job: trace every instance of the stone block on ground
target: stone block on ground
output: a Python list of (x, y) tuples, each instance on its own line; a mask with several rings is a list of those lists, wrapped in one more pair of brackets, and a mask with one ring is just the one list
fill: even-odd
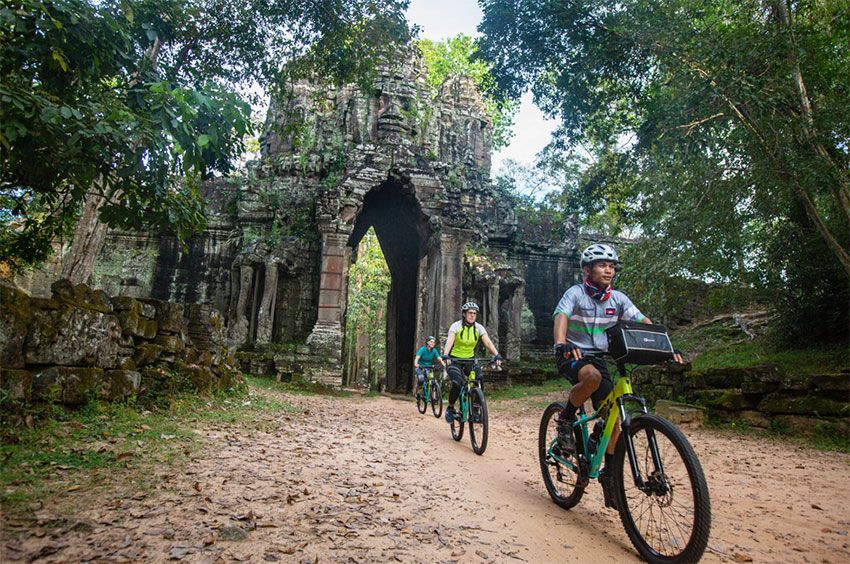
[(104, 399), (112, 401), (124, 399), (138, 393), (140, 389), (141, 379), (141, 375), (138, 371), (128, 370), (110, 370), (105, 372), (103, 383), (101, 390), (101, 395)]
[(97, 366), (103, 368), (113, 368), (117, 366), (121, 335), (121, 328), (116, 317), (92, 310), (69, 307), (65, 307), (59, 310), (49, 311), (36, 311), (31, 318), (25, 346), (25, 360), (27, 364), (74, 366)]
[(706, 390), (696, 390), (689, 393), (688, 396), (689, 401), (713, 410), (716, 409), (730, 411), (736, 411), (747, 410), (755, 408), (754, 402), (740, 391), (733, 389), (710, 389)]
[(696, 428), (701, 428), (704, 424), (706, 420), (706, 409), (701, 407), (667, 400), (658, 400), (655, 405), (655, 410), (656, 414), (669, 420), (675, 424), (681, 426), (686, 426)]
[(70, 281), (66, 279), (55, 281), (51, 286), (52, 298), (58, 302), (103, 313), (111, 313), (114, 309), (111, 301), (109, 297), (104, 291), (95, 289), (83, 284), (72, 285)]
[(0, 389), (9, 399), (19, 401), (28, 401), (31, 399), (33, 376), (29, 371), (20, 369), (2, 368), (0, 371)]
[(746, 410), (737, 413), (736, 416), (743, 422), (751, 426), (763, 429), (768, 429), (771, 425), (771, 417), (761, 412), (753, 410)]
[(32, 300), (26, 293), (10, 285), (0, 282), (0, 366), (6, 368), (21, 368), (25, 367), (24, 344), (28, 327), (33, 310)]
[(33, 400), (52, 401), (70, 405), (85, 403), (89, 399), (95, 396), (103, 379), (104, 371), (99, 368), (90, 368), (55, 366), (36, 371), (33, 375), (32, 396)]
[(819, 416), (838, 416), (845, 417), (850, 416), (850, 404), (845, 397), (833, 399), (812, 395), (805, 395), (800, 392), (786, 391), (778, 391), (764, 397), (758, 406), (759, 411), (775, 414), (785, 414)]
[(844, 397), (847, 398), (850, 387), (850, 374), (828, 374), (824, 375), (819, 375), (811, 377), (811, 382), (812, 388), (821, 391), (840, 392), (844, 392)]

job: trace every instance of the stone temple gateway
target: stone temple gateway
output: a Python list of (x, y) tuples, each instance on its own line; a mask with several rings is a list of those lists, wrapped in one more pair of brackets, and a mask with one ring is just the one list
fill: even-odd
[[(219, 180), (208, 185), (204, 193), (211, 209), (209, 227), (184, 248), (169, 234), (111, 232), (92, 277), (92, 283), (118, 294), (209, 304), (224, 314), (229, 339), (243, 350), (239, 356), (246, 371), (287, 376), (297, 373), (332, 385), (343, 385), (342, 355), (349, 269), (362, 236), (373, 225), (392, 275), (387, 311), (387, 390), (402, 391), (409, 387), (414, 352), (429, 333), (444, 336), (464, 300), (473, 299), (483, 305), (480, 318), (505, 357), (517, 359), (522, 353), (547, 348), (551, 343), (551, 312), (562, 291), (578, 277), (575, 225), (569, 225), (560, 241), (524, 241), (510, 202), (489, 183), (492, 127), (473, 82), (461, 76), (447, 80), (436, 94), (426, 84), (420, 57), (413, 53), (405, 62), (383, 68), (370, 88), (299, 82), (272, 103), (259, 161), (251, 164), (245, 177)], [(523, 309), (534, 318), (523, 329)]]

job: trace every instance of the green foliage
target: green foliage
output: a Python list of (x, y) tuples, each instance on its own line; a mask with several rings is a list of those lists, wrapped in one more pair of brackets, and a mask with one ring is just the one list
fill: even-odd
[(15, 270), (43, 261), (52, 250), (51, 242), (70, 233), (86, 195), (99, 195), (107, 200), (99, 214), (109, 226), (136, 229), (168, 229), (185, 238), (204, 227), (204, 204), (199, 195), (200, 182), (214, 175), (229, 173), (244, 147), (244, 139), (252, 133), (249, 104), (235, 91), (251, 81), (268, 87), (279, 82), (281, 63), (298, 56), (300, 62), (286, 71), (317, 73), (345, 83), (370, 70), (378, 54), (409, 36), (402, 12), (408, 3), (394, 0), (378, 4), (365, 0), (338, 3), (285, 3), (244, 0), (223, 3), (213, 0), (107, 0), (17, 0), (0, 6), (0, 256)]
[[(544, 111), (561, 119), (560, 136), (547, 157), (549, 170), (572, 174), (575, 181), (565, 187), (557, 202), (616, 234), (630, 230), (642, 237), (635, 249), (643, 282), (673, 292), (676, 278), (695, 278), (750, 288), (781, 305), (789, 328), (805, 311), (825, 313), (823, 297), (831, 293), (838, 303), (846, 304), (850, 258), (850, 159), (847, 152), (850, 61), (850, 12), (846, 1), (826, 3), (672, 1), (665, 3), (632, 0), (614, 5), (596, 0), (542, 2), (523, 9), (505, 0), (485, 1), (481, 53), (491, 61), (500, 92), (513, 97), (530, 86)], [(847, 308), (822, 322), (819, 334), (846, 337)], [(797, 334), (813, 338), (814, 316)], [(831, 280), (814, 292), (804, 279)], [(591, 159), (574, 171), (573, 163), (590, 155)]]
[(390, 273), (374, 230), (371, 226), (360, 242), (356, 261), (349, 270), (349, 294), (346, 317), (346, 355), (353, 356), (357, 350), (358, 336), (366, 336), (372, 374), (381, 374), (385, 365), (386, 329), (386, 318), (387, 298), (391, 283)]
[(478, 57), (478, 45), (475, 39), (462, 33), (442, 41), (435, 42), (427, 39), (418, 40), (417, 44), (423, 55), (423, 60), (427, 73), (426, 80), (435, 93), (450, 76), (466, 76), (472, 78), (482, 94), (487, 113), (493, 124), (493, 147), (497, 150), (508, 145), (512, 134), (513, 119), (518, 109), (518, 97), (501, 99), (495, 96), (496, 85), (490, 72), (492, 65)]

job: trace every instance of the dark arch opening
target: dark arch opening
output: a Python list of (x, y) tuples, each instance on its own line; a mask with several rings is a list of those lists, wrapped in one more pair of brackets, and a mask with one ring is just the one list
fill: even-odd
[(414, 188), (408, 179), (391, 177), (368, 192), (364, 198), (363, 206), (357, 218), (348, 242), (349, 247), (356, 248), (370, 226), (374, 228), (390, 272), (391, 282), (387, 305), (386, 360), (386, 390), (396, 392), (410, 391), (415, 348), (417, 305), (417, 287), (420, 260), (424, 257), (429, 233), (428, 223), (414, 195)]

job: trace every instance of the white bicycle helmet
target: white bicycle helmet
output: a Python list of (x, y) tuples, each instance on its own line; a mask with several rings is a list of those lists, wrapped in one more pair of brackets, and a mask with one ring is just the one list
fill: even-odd
[(461, 309), (462, 310), (462, 314), (464, 314), (469, 310), (473, 310), (477, 312), (481, 311), (477, 303), (471, 301), (464, 304), (463, 305)]
[(591, 266), (594, 262), (602, 260), (611, 261), (619, 266), (620, 261), (614, 248), (605, 244), (592, 244), (585, 249), (581, 255), (580, 264), (582, 267), (587, 266)]

